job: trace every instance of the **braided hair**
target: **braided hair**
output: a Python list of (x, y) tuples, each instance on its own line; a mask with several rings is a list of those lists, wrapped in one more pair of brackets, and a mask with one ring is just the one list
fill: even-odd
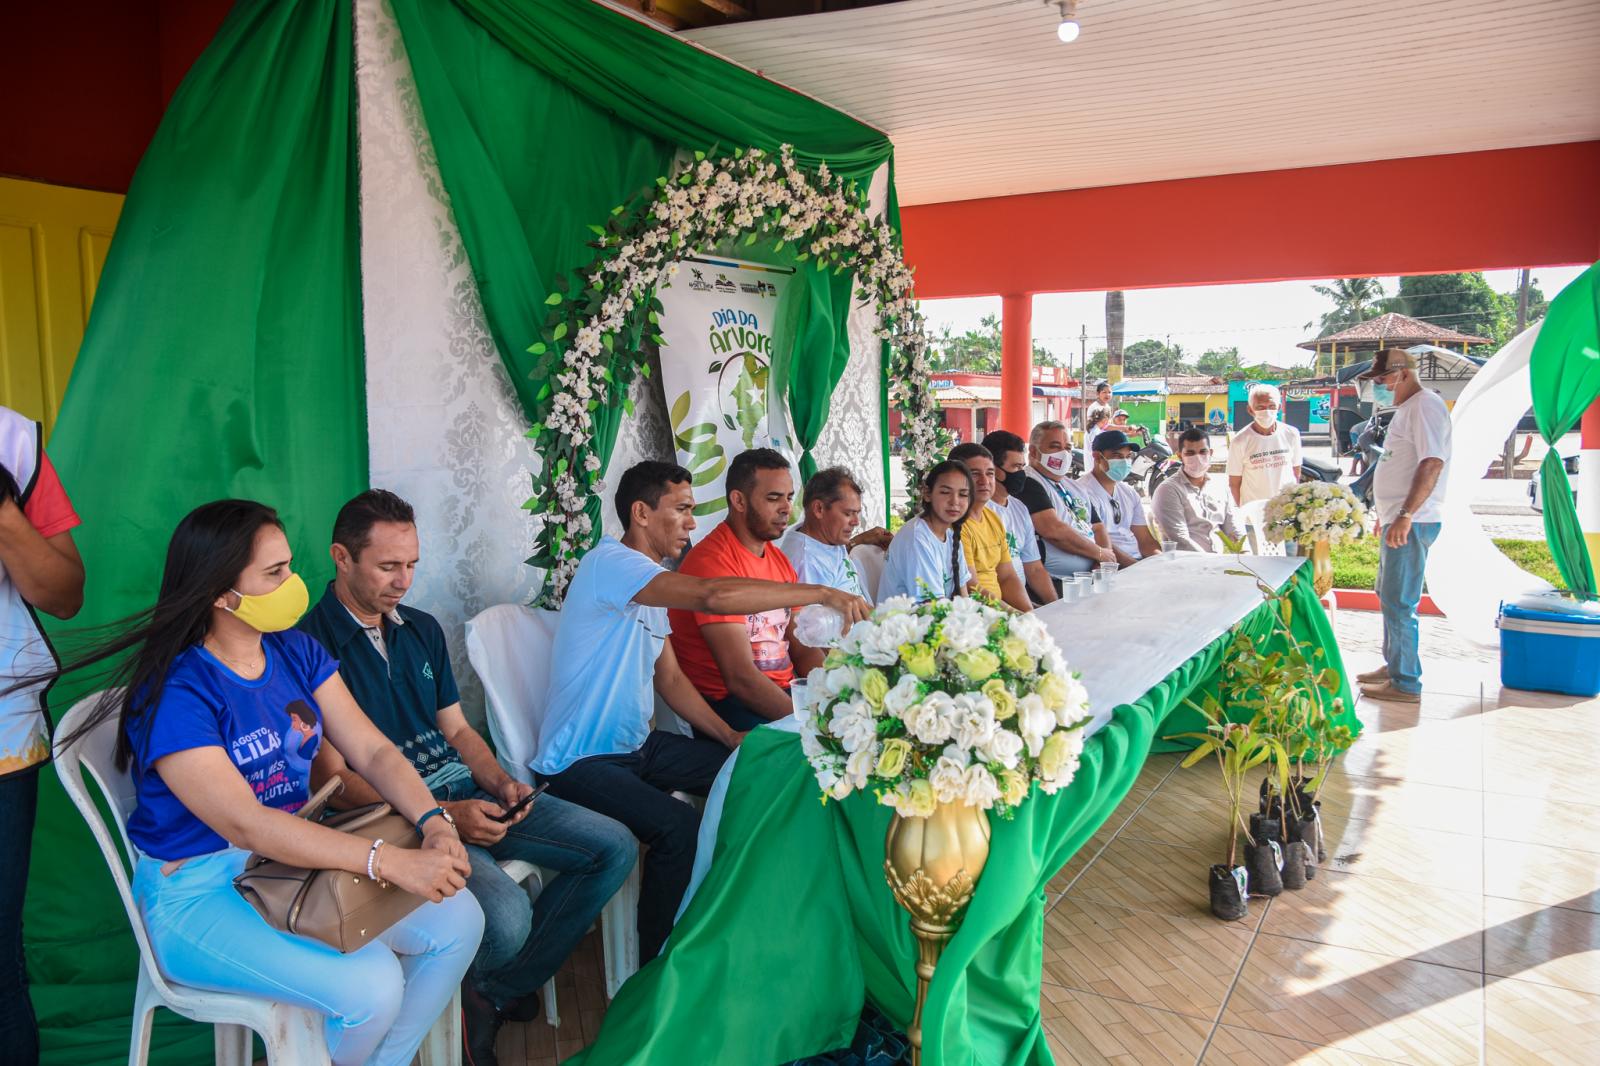
[[(969, 491), (969, 501), (976, 498), (975, 487), (970, 473), (961, 461), (947, 459), (935, 465), (925, 475), (922, 486), (924, 498), (920, 516), (926, 519), (932, 517), (933, 511), (932, 496), (937, 483), (945, 474), (960, 473), (966, 481)], [(953, 532), (950, 566), (952, 588), (950, 596), (962, 595), (962, 588), (959, 579), (962, 547), (961, 543), (962, 529), (967, 517), (965, 513), (950, 526)]]

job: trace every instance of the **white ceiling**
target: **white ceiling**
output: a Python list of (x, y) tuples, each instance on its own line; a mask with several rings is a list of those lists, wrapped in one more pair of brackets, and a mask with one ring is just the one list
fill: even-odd
[(1600, 138), (1600, 0), (1080, 0), (1081, 38), (1068, 46), (1055, 39), (1059, 14), (1040, 0), (903, 0), (877, 7), (701, 29), (684, 36), (884, 129), (895, 141), (900, 199), (909, 204)]

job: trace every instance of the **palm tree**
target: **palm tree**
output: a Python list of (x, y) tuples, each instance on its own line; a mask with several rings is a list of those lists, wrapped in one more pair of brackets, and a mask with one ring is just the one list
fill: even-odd
[(1105, 300), (1108, 364), (1108, 379), (1114, 383), (1123, 377), (1125, 310), (1124, 293), (1120, 289), (1106, 292)]
[(1312, 285), (1313, 291), (1333, 301), (1335, 305), (1334, 309), (1321, 317), (1319, 337), (1331, 335), (1382, 313), (1380, 303), (1384, 296), (1383, 284), (1374, 278), (1336, 278), (1332, 285)]

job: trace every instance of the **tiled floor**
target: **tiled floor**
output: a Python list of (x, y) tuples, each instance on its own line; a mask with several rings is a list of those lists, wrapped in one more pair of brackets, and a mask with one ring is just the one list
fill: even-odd
[[(1426, 695), (1421, 706), (1360, 704), (1365, 731), (1322, 792), (1330, 858), (1304, 890), (1251, 902), (1248, 919), (1221, 923), (1207, 913), (1206, 867), (1222, 858), (1226, 814), (1215, 768), (1178, 769), (1176, 756), (1154, 756), (1125, 802), (1049, 887), (1041, 1005), (1050, 1045), (1061, 1066), (1356, 1064), (1600, 1064), (1600, 793), (1593, 787), (1600, 761), (1600, 703), (1499, 689), (1496, 657), (1466, 649), (1441, 620), (1423, 620)], [(560, 977), (562, 1028), (556, 1033), (542, 1021), (507, 1028), (498, 1050), (506, 1066), (551, 1066), (591, 1040), (605, 1009), (594, 936)], [(1335, 617), (1341, 647), (1352, 674), (1377, 665), (1378, 616), (1346, 611)]]

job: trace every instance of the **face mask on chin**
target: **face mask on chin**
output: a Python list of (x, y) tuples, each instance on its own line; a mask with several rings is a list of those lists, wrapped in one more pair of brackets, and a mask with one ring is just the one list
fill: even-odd
[(1253, 417), (1256, 424), (1263, 429), (1269, 430), (1273, 428), (1277, 421), (1277, 412), (1270, 410), (1262, 410), (1253, 412)]
[(1071, 452), (1066, 450), (1044, 454), (1041, 459), (1042, 464), (1047, 471), (1058, 476), (1066, 474), (1070, 468)]
[(1210, 455), (1197, 455), (1191, 454), (1183, 457), (1182, 463), (1185, 474), (1193, 478), (1202, 478), (1208, 474), (1210, 466)]

